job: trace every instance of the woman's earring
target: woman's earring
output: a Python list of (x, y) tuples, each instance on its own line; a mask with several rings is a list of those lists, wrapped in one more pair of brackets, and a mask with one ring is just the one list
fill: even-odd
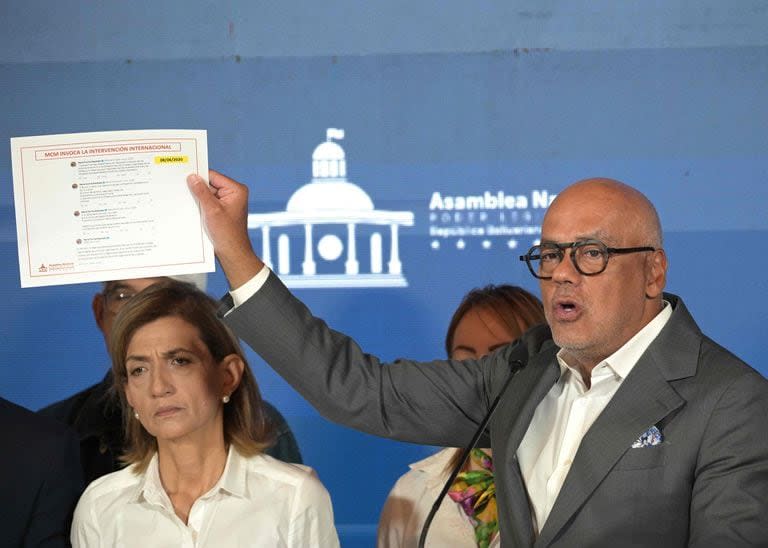
[(225, 395), (222, 397), (222, 401), (224, 404), (229, 403), (230, 399), (230, 397), (229, 395)]
[(139, 417), (139, 413), (138, 412), (134, 410), (134, 416), (138, 421)]

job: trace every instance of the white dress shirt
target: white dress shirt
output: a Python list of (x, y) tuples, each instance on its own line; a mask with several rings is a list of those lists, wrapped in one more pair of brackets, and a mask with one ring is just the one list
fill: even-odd
[(221, 477), (214, 487), (194, 502), (185, 525), (175, 513), (171, 502), (161, 483), (157, 455), (153, 456), (145, 473), (136, 475), (133, 466), (104, 476), (92, 482), (79, 500), (72, 525), (71, 540), (74, 547), (91, 547), (114, 546), (148, 548), (157, 546), (200, 547), (240, 546), (299, 547), (339, 547), (339, 541), (334, 525), (330, 497), (312, 469), (301, 465), (284, 463), (266, 455), (244, 457), (235, 449), (230, 447), (226, 465)]
[(633, 337), (613, 354), (594, 367), (591, 373), (591, 388), (587, 388), (579, 371), (569, 366), (562, 358), (562, 349), (557, 356), (561, 373), (559, 379), (536, 408), (533, 418), (517, 451), (521, 472), (526, 486), (531, 506), (535, 531), (540, 532), (556, 500), (583, 437), (610, 401), (641, 356), (660, 332), (672, 314), (671, 306), (665, 302), (662, 311)]
[(271, 270), (265, 265), (260, 271), (244, 284), (238, 288), (234, 289), (229, 292), (233, 300), (234, 307), (236, 307), (242, 304), (257, 292), (266, 282), (271, 272)]
[[(378, 527), (377, 548), (413, 548), (417, 546), (425, 520), (448, 477), (445, 468), (459, 449), (445, 448), (433, 455), (410, 465), (410, 471), (399, 478), (390, 492), (383, 508)], [(446, 495), (431, 523), (425, 546), (430, 547), (456, 547), (477, 548), (477, 543), (473, 526), (463, 509)], [(496, 548), (501, 544), (497, 533), (490, 543), (490, 548)]]

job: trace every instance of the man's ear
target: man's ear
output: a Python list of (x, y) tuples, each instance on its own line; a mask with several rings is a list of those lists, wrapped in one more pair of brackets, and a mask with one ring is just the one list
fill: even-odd
[(219, 369), (221, 377), (222, 397), (231, 395), (236, 390), (240, 383), (246, 363), (236, 354), (230, 354), (223, 359), (219, 365)]
[(651, 256), (647, 263), (646, 297), (650, 299), (659, 298), (662, 293), (666, 283), (666, 274), (668, 265), (666, 255), (664, 249), (658, 249), (651, 253)]
[(106, 312), (106, 305), (104, 296), (102, 293), (98, 293), (93, 296), (92, 303), (92, 309), (95, 321), (102, 333), (105, 333), (104, 319)]

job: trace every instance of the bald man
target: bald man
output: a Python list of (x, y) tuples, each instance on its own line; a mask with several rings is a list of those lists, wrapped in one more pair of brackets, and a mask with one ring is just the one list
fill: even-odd
[(494, 455), (502, 546), (723, 546), (768, 545), (768, 436), (764, 433), (768, 407), (768, 380), (701, 332), (679, 297), (663, 292), (667, 267), (659, 219), (654, 207), (639, 191), (612, 179), (591, 179), (578, 182), (560, 193), (544, 216), (541, 242), (521, 258), (539, 282), (550, 329), (534, 328), (518, 341), (474, 362), (437, 361), (421, 363), (404, 360), (384, 366), (376, 357), (365, 354), (351, 338), (327, 328), (272, 275), (253, 251), (247, 233), (247, 187), (211, 171), (209, 188), (199, 176), (189, 176), (188, 185), (200, 204), (219, 259), (231, 285), (232, 307), (224, 318), (243, 339), (329, 419), (379, 436), (439, 446), (463, 446), (470, 438), (517, 362), (524, 365), (508, 388), (489, 427)]

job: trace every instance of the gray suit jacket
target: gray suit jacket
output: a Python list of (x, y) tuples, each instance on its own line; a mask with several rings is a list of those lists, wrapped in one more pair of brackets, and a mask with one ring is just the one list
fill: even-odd
[[(544, 327), (534, 328), (521, 339), (478, 361), (439, 361), (419, 363), (402, 359), (388, 365), (365, 353), (348, 337), (330, 329), (296, 300), (273, 274), (262, 289), (244, 304), (230, 311), (224, 321), (328, 419), (375, 435), (439, 446), (463, 446), (471, 437), (506, 378), (512, 361), (519, 360), (526, 364), (508, 388), (490, 426), (496, 473), (501, 535), (503, 546), (698, 546), (768, 546), (768, 439), (765, 423), (768, 418), (768, 380), (702, 334), (679, 297), (664, 295), (673, 305), (672, 316), (583, 439), (548, 520), (536, 537), (516, 452), (539, 402), (558, 379), (557, 350)], [(663, 433), (661, 445), (631, 449), (639, 436), (654, 424)]]

